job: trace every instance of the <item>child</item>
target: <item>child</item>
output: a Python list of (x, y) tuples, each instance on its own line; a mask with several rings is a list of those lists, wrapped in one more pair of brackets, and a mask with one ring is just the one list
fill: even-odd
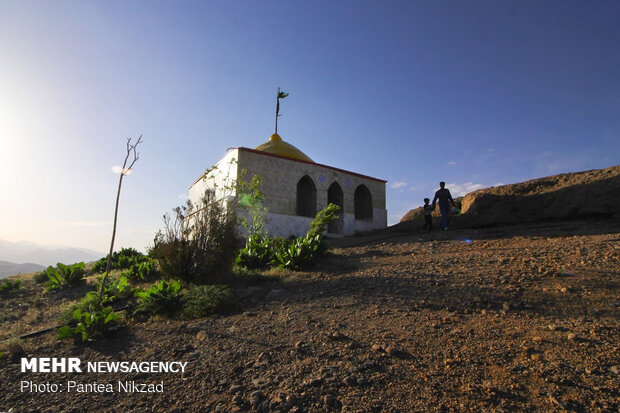
[(430, 204), (429, 206), (430, 199), (428, 198), (424, 198), (424, 203), (425, 203), (423, 207), (424, 213), (425, 223), (422, 229), (426, 229), (431, 230), (433, 229), (432, 221), (432, 217), (431, 215), (433, 208)]

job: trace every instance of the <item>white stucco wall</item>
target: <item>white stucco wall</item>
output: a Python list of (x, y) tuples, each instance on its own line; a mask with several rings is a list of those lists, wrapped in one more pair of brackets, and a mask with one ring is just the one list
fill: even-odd
[(215, 195), (218, 200), (231, 196), (236, 196), (233, 186), (236, 181), (238, 172), (238, 149), (231, 149), (226, 154), (218, 163), (211, 168), (189, 188), (189, 199), (194, 203), (198, 203), (207, 189), (215, 189)]

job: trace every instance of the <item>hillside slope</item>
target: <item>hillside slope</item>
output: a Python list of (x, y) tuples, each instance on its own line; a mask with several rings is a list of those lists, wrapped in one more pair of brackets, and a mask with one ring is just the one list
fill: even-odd
[[(598, 170), (561, 174), (503, 186), (483, 189), (467, 194), (461, 201), (461, 215), (454, 217), (451, 227), (473, 227), (575, 218), (599, 216), (615, 216), (620, 212), (620, 165), (612, 167)], [(402, 218), (401, 222), (421, 219), (419, 208), (410, 211)]]
[[(23, 353), (37, 357), (78, 357), (83, 361), (187, 361), (186, 373), (21, 373), (19, 354), (0, 358), (0, 411), (53, 412), (317, 412), (523, 412), (617, 412), (620, 407), (619, 359), (620, 299), (620, 224), (599, 219), (417, 234), (395, 234), (392, 238), (335, 250), (309, 271), (266, 276), (263, 282), (238, 291), (236, 312), (192, 321), (131, 322), (114, 337), (83, 345), (57, 339), (53, 333), (22, 341)], [(27, 308), (17, 298), (0, 300), (0, 328), (8, 330), (56, 311), (67, 292), (51, 292), (38, 298), (43, 286), (32, 285), (21, 292), (26, 303), (38, 303)], [(117, 381), (141, 383), (163, 383), (163, 393), (130, 393), (117, 391)], [(113, 384), (115, 392), (66, 392), (69, 379), (81, 383)], [(62, 385), (62, 392), (34, 392), (20, 389), (21, 380)]]

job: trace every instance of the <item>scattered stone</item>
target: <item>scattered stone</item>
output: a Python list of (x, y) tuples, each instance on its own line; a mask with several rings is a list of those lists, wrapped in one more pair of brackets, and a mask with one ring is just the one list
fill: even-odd
[(260, 404), (260, 402), (264, 397), (263, 393), (259, 390), (255, 391), (250, 394), (250, 403), (252, 406), (256, 406)]
[(576, 339), (576, 335), (573, 333), (569, 333), (567, 337), (569, 341), (575, 341)]
[(233, 403), (239, 406), (243, 405), (244, 404), (244, 400), (241, 394), (237, 394), (232, 398)]
[(202, 342), (203, 341), (207, 341), (208, 337), (206, 331), (202, 330), (196, 334), (196, 338), (197, 340)]
[(319, 378), (314, 378), (313, 380), (312, 378), (308, 384), (312, 387), (319, 387), (323, 384), (323, 380)]
[(262, 388), (268, 385), (268, 380), (264, 378), (254, 378), (256, 379), (252, 379), (252, 383), (255, 387)]
[(332, 340), (336, 341), (343, 340), (347, 339), (347, 336), (342, 333), (338, 331), (330, 334), (327, 337)]
[(620, 365), (615, 365), (609, 368), (609, 370), (613, 373), (617, 375), (619, 375), (620, 373)]
[(365, 360), (362, 364), (365, 369), (370, 369), (374, 367), (375, 367), (375, 363), (373, 361), (369, 360)]
[(357, 380), (357, 384), (360, 386), (364, 386), (368, 384), (368, 380), (366, 378), (362, 377), (361, 377)]
[(357, 384), (358, 384), (358, 382), (356, 378), (352, 376), (348, 376), (343, 379), (343, 383), (348, 386), (353, 386)]
[(385, 350), (386, 353), (391, 356), (395, 356), (401, 353), (402, 351), (397, 347), (393, 345), (389, 345)]
[(502, 306), (505, 311), (510, 311), (512, 307), (510, 303), (508, 302), (504, 302)]
[(329, 407), (336, 408), (341, 404), (339, 400), (333, 396), (328, 394), (329, 395), (324, 395), (322, 398), (323, 403), (327, 406)]
[(254, 312), (250, 311), (247, 311), (243, 313), (245, 316), (250, 317), (254, 317), (258, 315)]
[(232, 385), (229, 390), (230, 393), (233, 394), (244, 392), (245, 388), (243, 385), (238, 384), (234, 385)]

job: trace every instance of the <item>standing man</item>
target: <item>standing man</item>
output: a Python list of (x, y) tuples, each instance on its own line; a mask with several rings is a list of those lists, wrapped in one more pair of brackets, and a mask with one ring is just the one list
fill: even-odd
[(449, 190), (445, 188), (445, 182), (441, 181), (440, 184), (440, 188), (435, 194), (432, 204), (432, 208), (434, 209), (437, 201), (439, 202), (439, 206), (442, 217), (441, 222), (441, 226), (445, 232), (448, 230), (448, 218), (450, 211), (450, 207), (455, 205)]

